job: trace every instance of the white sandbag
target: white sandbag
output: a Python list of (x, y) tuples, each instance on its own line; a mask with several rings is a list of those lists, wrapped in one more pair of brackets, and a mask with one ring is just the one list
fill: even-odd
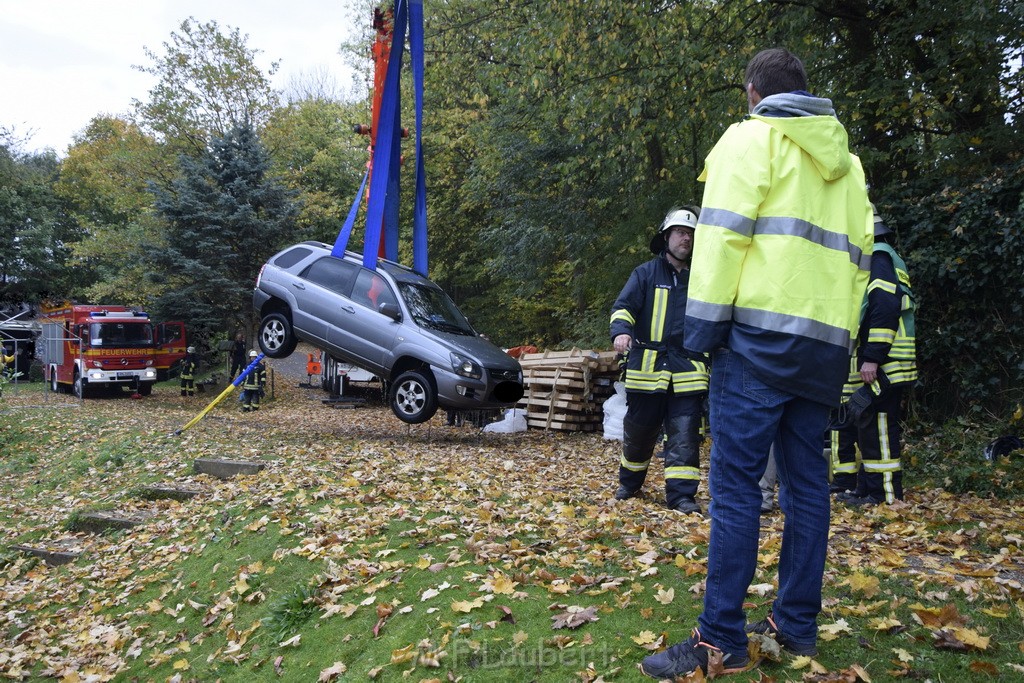
[(623, 440), (623, 423), (626, 411), (626, 396), (623, 382), (614, 382), (615, 394), (607, 399), (603, 405), (603, 435), (605, 439)]
[(486, 425), (483, 430), (484, 432), (501, 433), (509, 433), (526, 431), (528, 427), (526, 415), (526, 411), (513, 408), (506, 411), (503, 420)]

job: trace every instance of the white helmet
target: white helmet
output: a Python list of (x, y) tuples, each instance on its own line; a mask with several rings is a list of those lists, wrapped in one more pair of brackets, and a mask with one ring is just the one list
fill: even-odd
[(195, 353), (195, 348), (194, 346), (191, 346), (187, 347), (187, 353)]
[(672, 227), (681, 226), (695, 229), (697, 225), (699, 210), (695, 207), (685, 206), (671, 209), (664, 220), (657, 233), (653, 236), (649, 245), (651, 252), (657, 255), (661, 253), (665, 248), (666, 242), (666, 234)]
[(258, 357), (258, 355), (257, 351), (253, 350), (250, 350), (249, 355), (250, 358), (254, 358)]

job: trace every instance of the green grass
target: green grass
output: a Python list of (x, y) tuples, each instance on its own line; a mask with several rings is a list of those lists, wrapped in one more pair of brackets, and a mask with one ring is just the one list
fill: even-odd
[[(575, 681), (642, 681), (636, 665), (647, 652), (636, 640), (663, 637), (668, 644), (685, 638), (700, 612), (706, 555), (707, 522), (680, 522), (652, 501), (607, 504), (616, 450), (596, 438), (531, 433), (514, 441), (448, 433), (403, 432), (387, 421), (345, 433), (337, 424), (366, 416), (270, 411), (259, 421), (244, 419), (230, 405), (177, 438), (169, 435), (206, 404), (178, 401), (172, 386), (143, 401), (100, 399), (68, 410), (0, 410), (0, 443), (15, 449), (0, 462), (5, 488), (0, 507), (0, 530), (8, 542), (54, 538), (82, 511), (149, 505), (158, 515), (142, 528), (90, 537), (83, 558), (56, 570), (1, 549), (0, 646), (13, 649), (19, 633), (48, 633), (47, 647), (74, 653), (84, 667), (99, 664), (101, 651), (124, 662), (118, 680), (195, 679), (233, 681), (314, 680), (337, 661), (348, 667), (341, 680)], [(1019, 499), (971, 498), (969, 505), (935, 491), (920, 507), (836, 513), (820, 623), (824, 631), (845, 619), (836, 640), (822, 641), (816, 662), (837, 676), (858, 664), (875, 680), (991, 681), (990, 668), (1012, 681), (1023, 643), (1019, 560), (1022, 529)], [(965, 629), (990, 640), (986, 650), (936, 649), (934, 632), (914, 619), (917, 604), (932, 610), (955, 607)], [(225, 483), (194, 476), (190, 466), (196, 457), (267, 460), (272, 466), (259, 475)], [(147, 483), (180, 481), (205, 488), (204, 496), (178, 501), (144, 501), (138, 494)], [(810, 670), (789, 658), (730, 680), (800, 680)], [(772, 584), (777, 569), (778, 527), (764, 532), (756, 584)], [(552, 629), (552, 617), (570, 608), (594, 609), (597, 620), (572, 629)], [(930, 463), (957, 437), (937, 435), (911, 449)], [(773, 594), (749, 596), (752, 618), (765, 614)], [(117, 633), (101, 647), (80, 634), (109, 632)], [(31, 663), (30, 678), (43, 678), (46, 667), (41, 656)], [(864, 589), (862, 576), (878, 581)]]

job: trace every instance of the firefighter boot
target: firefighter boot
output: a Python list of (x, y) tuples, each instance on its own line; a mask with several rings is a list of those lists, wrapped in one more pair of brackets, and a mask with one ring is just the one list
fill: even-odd
[(702, 511), (695, 499), (700, 477), (699, 462), (699, 452), (701, 419), (699, 415), (683, 415), (670, 418), (666, 424), (668, 444), (666, 449), (665, 470), (666, 498), (667, 508), (688, 514)]
[(623, 500), (638, 495), (646, 477), (647, 472), (660, 429), (659, 425), (645, 425), (624, 418), (623, 425), (623, 447), (619, 470), (619, 486), (615, 494), (615, 500)]

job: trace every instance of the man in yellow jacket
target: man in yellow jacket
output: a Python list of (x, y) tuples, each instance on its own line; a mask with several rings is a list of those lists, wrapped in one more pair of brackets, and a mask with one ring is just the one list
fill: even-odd
[[(747, 630), (773, 635), (784, 649), (802, 655), (816, 655), (817, 625), (830, 516), (828, 467), (821, 449), (831, 407), (839, 405), (868, 279), (872, 241), (872, 217), (860, 161), (849, 151), (847, 135), (828, 100), (810, 95), (801, 60), (781, 47), (760, 52), (747, 65), (745, 83), (751, 115), (730, 127), (707, 157), (701, 180), (707, 182), (695, 240), (683, 341), (688, 351), (713, 353), (709, 393), (712, 445), (709, 481), (711, 527), (704, 609), (690, 638), (642, 661), (643, 672), (661, 680), (706, 669), (712, 655), (726, 673), (750, 667)], [(786, 517), (780, 556), (778, 592), (771, 611), (762, 621), (747, 626), (743, 603), (757, 564), (761, 496), (758, 484), (773, 444), (780, 485), (779, 504)]]
[(15, 369), (15, 365), (16, 357), (12, 349), (7, 346), (0, 347), (0, 375), (7, 377), (13, 376)]

